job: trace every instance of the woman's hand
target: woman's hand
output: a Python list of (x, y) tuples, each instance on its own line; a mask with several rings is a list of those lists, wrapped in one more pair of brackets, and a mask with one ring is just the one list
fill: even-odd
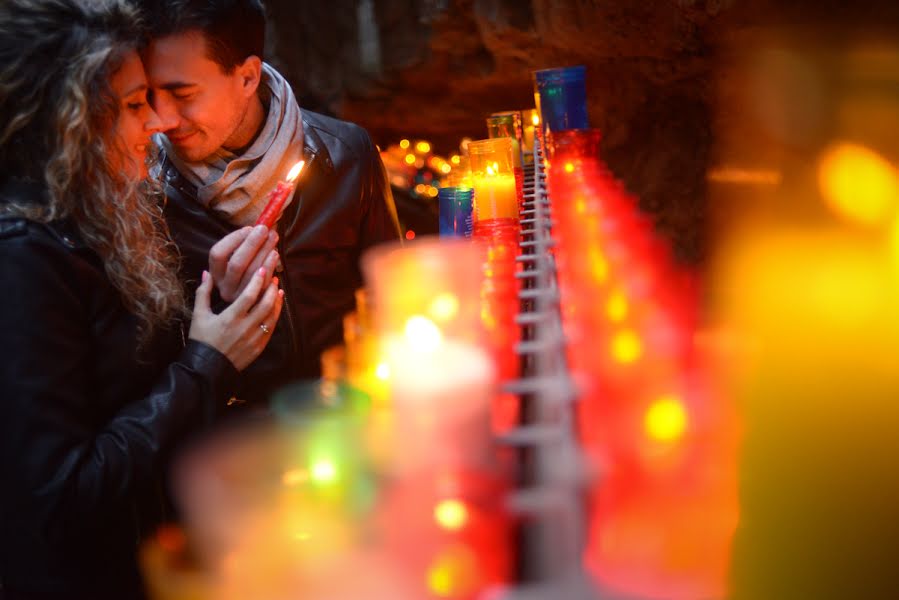
[(214, 283), (211, 275), (204, 270), (201, 284), (197, 289), (189, 337), (214, 347), (229, 359), (238, 371), (242, 371), (259, 356), (267, 344), (276, 325), (283, 303), (283, 290), (278, 290), (278, 279), (274, 278), (266, 287), (266, 268), (258, 269), (242, 292), (228, 308), (218, 314), (213, 313), (210, 306), (210, 298)]

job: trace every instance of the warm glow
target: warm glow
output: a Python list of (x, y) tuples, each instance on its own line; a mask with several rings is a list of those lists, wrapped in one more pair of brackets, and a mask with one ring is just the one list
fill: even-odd
[(282, 481), (283, 485), (290, 487), (301, 484), (307, 481), (308, 477), (307, 471), (303, 469), (291, 469), (282, 473)]
[(312, 478), (316, 483), (325, 484), (334, 482), (337, 478), (337, 468), (331, 460), (327, 459), (319, 459), (312, 464), (311, 473)]
[(292, 182), (297, 178), (304, 167), (306, 161), (301, 160), (292, 167), (288, 174), (287, 179), (288, 182)]
[(451, 165), (447, 163), (443, 163), (440, 168), (441, 172), (445, 173), (446, 174), (450, 173), (452, 169)]
[(413, 350), (427, 353), (432, 352), (442, 343), (442, 334), (438, 326), (429, 319), (423, 316), (417, 315), (409, 318), (406, 323), (405, 330), (405, 335)]
[(415, 186), (414, 191), (419, 195), (424, 195), (426, 191), (426, 187), (425, 185), (420, 183)]
[(405, 149), (409, 148), (411, 142), (407, 139), (402, 139), (399, 143), (400, 148)]
[(880, 224), (893, 213), (899, 198), (899, 180), (893, 167), (885, 158), (873, 151), (857, 144), (841, 143), (827, 150), (820, 159), (818, 171), (818, 181), (821, 192), (831, 209), (843, 217), (851, 220), (870, 225)]
[(390, 369), (388, 364), (382, 362), (378, 364), (375, 370), (375, 374), (378, 379), (385, 381), (389, 379), (390, 375)]
[(588, 253), (588, 258), (592, 275), (596, 282), (603, 282), (607, 279), (609, 270), (608, 263), (601, 251), (595, 247), (591, 247)]
[(488, 165), (486, 168), (486, 173), (488, 176), (492, 176), (495, 175), (495, 172), (492, 167)]
[(674, 441), (682, 437), (687, 428), (687, 413), (680, 399), (672, 395), (659, 397), (649, 408), (644, 419), (644, 426), (646, 434), (652, 439), (667, 442)]
[(458, 314), (459, 304), (457, 297), (453, 293), (446, 292), (440, 294), (434, 298), (430, 305), (429, 310), (430, 314), (438, 321), (448, 321), (452, 319)]
[(411, 165), (415, 163), (416, 162), (416, 158), (414, 154), (407, 154), (404, 159), (407, 164)]
[(461, 162), (461, 157), (458, 155), (453, 155), (450, 160), (454, 165), (459, 165)]
[(459, 597), (469, 594), (477, 584), (477, 561), (469, 549), (460, 546), (445, 551), (437, 557), (427, 570), (426, 578), (429, 591), (439, 597)]
[(442, 527), (447, 530), (456, 531), (464, 527), (468, 519), (468, 511), (466, 505), (461, 501), (453, 499), (447, 499), (438, 503), (434, 510), (434, 517), (436, 522)]
[(427, 195), (428, 195), (433, 198), (438, 196), (439, 191), (437, 187), (432, 186), (428, 186), (427, 189)]
[(564, 169), (566, 173), (573, 173), (575, 169), (574, 164), (570, 162), (569, 162), (564, 165)]
[(628, 302), (624, 295), (620, 292), (614, 292), (607, 301), (606, 310), (609, 319), (614, 322), (621, 322), (626, 318), (628, 311)]
[(539, 116), (536, 113), (532, 115), (532, 123), (534, 126), (538, 126), (540, 124), (540, 120)]
[(408, 240), (414, 240), (416, 236), (415, 231), (410, 229), (406, 231), (405, 235), (405, 239)]
[(425, 141), (421, 141), (416, 144), (416, 150), (421, 153), (425, 154), (431, 151), (431, 145)]
[(612, 340), (611, 347), (613, 358), (617, 361), (624, 364), (628, 364), (636, 362), (641, 356), (643, 351), (642, 343), (638, 335), (633, 330), (623, 330), (615, 335)]

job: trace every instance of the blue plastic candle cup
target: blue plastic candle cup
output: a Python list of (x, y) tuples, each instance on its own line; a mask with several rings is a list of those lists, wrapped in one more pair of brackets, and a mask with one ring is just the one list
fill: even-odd
[(471, 237), (473, 222), (473, 201), (474, 189), (464, 187), (443, 187), (438, 190), (439, 220), (439, 236), (444, 237)]
[(567, 67), (541, 70), (533, 72), (536, 93), (539, 97), (541, 114), (544, 131), (557, 131), (589, 128), (586, 103), (585, 73), (587, 69), (583, 66), (571, 66)]

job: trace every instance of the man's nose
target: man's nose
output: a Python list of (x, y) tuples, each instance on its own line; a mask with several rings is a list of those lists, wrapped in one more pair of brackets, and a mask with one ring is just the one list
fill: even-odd
[(164, 133), (176, 129), (180, 122), (180, 117), (174, 103), (168, 98), (168, 94), (164, 92), (162, 93), (153, 93), (151, 99), (151, 105), (158, 118), (160, 130)]

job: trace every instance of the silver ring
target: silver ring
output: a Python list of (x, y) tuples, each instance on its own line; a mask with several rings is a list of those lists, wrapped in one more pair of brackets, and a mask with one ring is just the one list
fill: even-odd
[(260, 328), (265, 334), (269, 334), (271, 331), (269, 327), (265, 324), (264, 323), (259, 325)]

